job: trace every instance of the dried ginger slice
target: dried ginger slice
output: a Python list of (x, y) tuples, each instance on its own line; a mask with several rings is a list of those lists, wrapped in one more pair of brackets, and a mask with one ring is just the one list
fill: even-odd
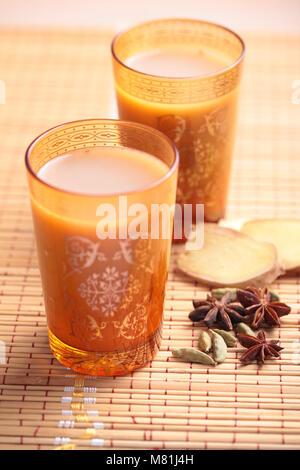
[(300, 269), (300, 219), (258, 219), (256, 220), (251, 220), (243, 224), (241, 231), (259, 241), (263, 241), (273, 243), (277, 249), (279, 259), (286, 271), (296, 270)]
[(283, 269), (278, 261), (277, 250), (273, 244), (258, 241), (241, 232), (211, 223), (204, 224), (204, 243), (202, 248), (198, 250), (187, 250), (178, 257), (178, 268), (186, 274), (206, 284), (214, 286), (229, 286), (246, 287), (250, 285), (259, 287), (267, 285), (273, 282), (279, 275), (283, 274)]

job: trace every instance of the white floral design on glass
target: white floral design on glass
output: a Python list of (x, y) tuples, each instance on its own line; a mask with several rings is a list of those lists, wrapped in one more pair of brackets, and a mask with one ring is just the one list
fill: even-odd
[(100, 242), (93, 242), (88, 239), (84, 237), (76, 236), (66, 237), (66, 253), (68, 257), (68, 262), (73, 272), (80, 272), (84, 269), (90, 267), (94, 263), (96, 259), (100, 261), (106, 261), (106, 257), (103, 253), (99, 251)]
[(88, 306), (94, 311), (100, 311), (107, 317), (113, 317), (119, 305), (123, 295), (125, 295), (129, 276), (128, 271), (120, 272), (114, 267), (106, 267), (103, 273), (94, 273), (88, 276), (85, 282), (82, 282), (79, 286), (78, 291), (81, 297), (85, 299)]

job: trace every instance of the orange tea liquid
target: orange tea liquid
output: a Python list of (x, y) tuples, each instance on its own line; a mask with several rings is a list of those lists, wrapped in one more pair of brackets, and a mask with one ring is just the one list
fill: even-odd
[[(96, 234), (96, 217), (91, 219), (82, 215), (69, 217), (60, 215), (39, 203), (33, 195), (32, 205), (40, 267), (45, 301), (51, 349), (59, 361), (79, 372), (92, 375), (120, 375), (139, 367), (153, 357), (159, 344), (170, 241), (145, 239), (99, 240)], [(150, 186), (165, 176), (169, 169), (161, 160), (146, 153), (128, 148), (108, 147), (95, 147), (88, 149), (77, 149), (65, 155), (56, 157), (41, 167), (37, 174), (40, 179), (58, 189), (84, 195), (109, 194), (139, 191)], [(156, 187), (156, 194), (167, 189)]]
[(124, 193), (141, 190), (149, 186), (161, 178), (168, 172), (168, 168), (162, 161), (151, 155), (141, 151), (119, 147), (94, 147), (86, 149), (78, 149), (49, 161), (38, 171), (38, 177), (47, 183), (59, 189), (86, 195), (102, 195)]
[[(173, 103), (180, 94), (180, 87), (184, 88), (188, 100), (187, 84), (179, 80), (205, 77), (216, 74), (230, 64), (230, 59), (224, 54), (205, 47), (188, 47), (178, 44), (164, 48), (137, 54), (124, 60), (125, 65), (136, 71), (155, 77), (162, 77), (161, 85), (165, 87), (166, 91), (161, 91), (159, 83), (150, 84), (151, 89), (142, 84), (144, 78), (136, 78), (137, 83), (126, 86), (122, 86), (121, 79), (116, 79), (115, 87), (120, 118), (144, 123), (160, 130), (173, 140), (179, 150), (180, 160), (177, 195), (177, 202), (184, 204), (205, 204), (204, 214), (207, 221), (217, 221), (224, 216), (230, 175), (234, 139), (238, 91), (238, 87), (216, 98), (197, 102), (179, 104)], [(175, 79), (168, 88), (163, 79), (165, 78)], [(199, 91), (199, 98), (205, 97), (206, 87)], [(116, 74), (120, 66), (115, 64)], [(157, 86), (156, 98), (154, 95)], [(126, 78), (124, 70), (124, 83)]]

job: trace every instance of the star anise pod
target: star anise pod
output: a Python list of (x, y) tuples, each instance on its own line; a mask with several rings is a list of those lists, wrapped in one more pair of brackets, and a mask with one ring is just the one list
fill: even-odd
[(264, 322), (272, 326), (280, 326), (280, 317), (289, 314), (291, 310), (289, 306), (281, 302), (271, 302), (271, 296), (269, 290), (266, 288), (259, 289), (252, 287), (242, 290), (238, 289), (236, 294), (238, 300), (245, 308), (245, 314), (250, 316), (251, 322), (251, 326), (254, 328), (258, 328)]
[(193, 303), (195, 309), (189, 315), (190, 320), (194, 322), (204, 320), (205, 324), (210, 327), (215, 323), (219, 324), (224, 330), (232, 330), (233, 328), (232, 323), (236, 323), (244, 321), (244, 307), (238, 302), (231, 302), (231, 293), (227, 292), (219, 301), (211, 295), (207, 295), (207, 299), (198, 301), (194, 300)]
[(258, 364), (264, 363), (265, 358), (269, 358), (274, 357), (278, 358), (280, 355), (279, 353), (283, 348), (277, 345), (278, 341), (274, 340), (267, 342), (265, 334), (263, 331), (259, 331), (257, 337), (244, 334), (237, 334), (237, 338), (241, 345), (247, 348), (247, 351), (240, 357), (240, 361), (245, 364), (248, 364), (256, 360)]

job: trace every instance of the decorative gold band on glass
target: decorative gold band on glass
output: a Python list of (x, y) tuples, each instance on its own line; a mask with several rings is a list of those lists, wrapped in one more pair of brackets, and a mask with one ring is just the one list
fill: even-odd
[[(216, 24), (194, 20), (178, 19), (170, 19), (168, 20), (159, 20), (139, 25), (117, 36), (112, 45), (115, 79), (117, 85), (129, 94), (140, 99), (157, 103), (180, 104), (187, 104), (203, 102), (223, 96), (233, 90), (240, 81), (244, 48), (242, 40), (233, 32), (228, 29)], [(194, 48), (200, 45), (217, 51), (222, 50), (228, 61), (228, 67), (220, 72), (203, 77), (178, 79), (158, 77), (137, 72), (124, 64), (129, 57), (140, 53), (165, 47), (171, 44), (176, 46), (176, 43)]]

